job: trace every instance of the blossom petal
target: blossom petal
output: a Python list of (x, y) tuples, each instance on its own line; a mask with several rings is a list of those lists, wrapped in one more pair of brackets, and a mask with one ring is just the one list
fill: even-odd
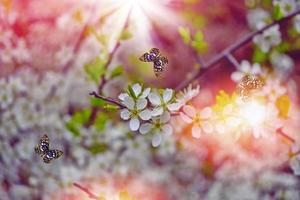
[(167, 105), (168, 110), (171, 111), (176, 111), (180, 109), (182, 105), (181, 103), (177, 102), (178, 103), (174, 103)]
[(189, 124), (193, 122), (193, 120), (188, 116), (181, 112), (180, 113), (179, 112), (180, 116), (184, 122), (188, 123)]
[(132, 97), (127, 96), (127, 97), (124, 98), (124, 102), (123, 103), (127, 108), (131, 110), (132, 109), (134, 109), (135, 103)]
[(141, 134), (145, 134), (149, 132), (150, 132), (150, 131), (153, 127), (154, 126), (150, 123), (145, 123), (141, 125), (139, 131)]
[(245, 74), (239, 71), (236, 71), (231, 74), (231, 79), (236, 82), (239, 82), (243, 77), (244, 75)]
[(137, 101), (136, 106), (138, 110), (142, 110), (146, 107), (148, 102), (147, 101), (145, 98), (139, 98)]
[(192, 136), (195, 138), (200, 138), (201, 134), (201, 129), (198, 125), (194, 125), (192, 128)]
[(185, 105), (183, 108), (184, 113), (190, 117), (193, 118), (196, 116), (196, 112), (195, 108), (189, 105)]
[(217, 133), (222, 134), (224, 134), (226, 132), (225, 128), (226, 128), (224, 124), (222, 123), (217, 123), (216, 125), (216, 129)]
[(128, 120), (130, 117), (131, 112), (127, 109), (122, 109), (120, 115), (120, 117), (124, 120)]
[(141, 96), (139, 97), (142, 98), (146, 98), (149, 94), (151, 90), (151, 88), (146, 88), (143, 92)]
[(241, 71), (245, 73), (249, 73), (251, 68), (251, 64), (248, 62), (250, 61), (244, 60), (241, 62), (240, 69)]
[(163, 114), (163, 108), (161, 107), (156, 107), (158, 108), (154, 108), (152, 111), (152, 116), (158, 116)]
[(204, 132), (207, 133), (212, 133), (214, 129), (212, 124), (209, 122), (203, 122), (202, 127)]
[(126, 93), (122, 93), (117, 97), (121, 100), (124, 101), (125, 97), (126, 97), (130, 96)]
[(163, 126), (162, 129), (163, 133), (167, 136), (168, 136), (172, 135), (173, 131), (173, 129), (171, 125), (167, 124)]
[(200, 113), (201, 119), (207, 119), (211, 117), (212, 115), (212, 109), (208, 107), (204, 108)]
[(152, 111), (148, 109), (146, 109), (144, 110), (139, 113), (139, 117), (143, 120), (149, 120), (152, 116)]
[(132, 118), (129, 123), (130, 130), (135, 131), (137, 131), (139, 129), (140, 123), (139, 119), (136, 117), (134, 118)]
[(159, 133), (157, 133), (153, 136), (152, 141), (152, 145), (153, 147), (157, 147), (161, 144), (162, 138), (161, 134)]
[(132, 85), (132, 90), (133, 90), (136, 97), (138, 97), (140, 94), (142, 90), (142, 88), (140, 84), (136, 83), (137, 84)]
[(290, 159), (290, 165), (293, 171), (293, 172), (296, 176), (300, 175), (300, 160), (299, 156), (294, 156), (294, 157)]
[(161, 115), (160, 120), (163, 124), (164, 123), (168, 122), (170, 120), (171, 116), (169, 112), (165, 112)]
[(150, 101), (153, 105), (157, 106), (161, 104), (161, 100), (159, 94), (158, 96), (157, 92), (151, 92), (148, 96), (148, 97)]
[(166, 89), (163, 93), (163, 99), (165, 103), (169, 102), (171, 100), (173, 96), (173, 90), (171, 89)]

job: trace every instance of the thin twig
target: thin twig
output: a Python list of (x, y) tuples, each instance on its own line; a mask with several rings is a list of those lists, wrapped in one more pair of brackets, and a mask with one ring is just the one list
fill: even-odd
[(101, 99), (105, 101), (115, 105), (119, 107), (121, 109), (126, 108), (123, 104), (114, 99), (107, 97), (104, 96), (96, 93), (95, 91), (94, 91), (90, 93), (90, 95), (95, 97), (96, 98)]
[(73, 57), (62, 67), (62, 71), (66, 73), (73, 64), (75, 60), (77, 54), (80, 49), (81, 45), (83, 42), (85, 38), (85, 34), (89, 27), (90, 22), (92, 18), (94, 15), (96, 8), (96, 6), (94, 6), (88, 19), (84, 25), (82, 29), (76, 42), (75, 43), (73, 50)]
[(231, 64), (235, 66), (236, 70), (237, 69), (239, 68), (239, 64), (235, 57), (230, 53), (229, 53), (225, 55), (227, 56), (226, 57)]
[[(121, 45), (121, 39), (119, 38), (113, 49), (109, 54), (108, 60), (107, 61), (104, 67), (106, 69), (108, 68), (111, 63), (113, 59), (115, 54)], [(98, 93), (101, 94), (104, 86), (106, 84), (107, 80), (104, 73), (100, 78), (100, 82), (98, 88)], [(132, 10), (131, 8), (129, 11), (125, 22), (124, 25), (121, 30), (121, 35), (127, 29), (129, 25), (129, 21)]]
[(296, 142), (295, 139), (294, 139), (285, 133), (283, 132), (282, 128), (279, 128), (276, 132), (291, 143), (294, 144)]
[(232, 53), (246, 44), (251, 41), (256, 36), (262, 33), (266, 30), (275, 25), (284, 23), (295, 16), (300, 13), (300, 10), (297, 10), (289, 15), (274, 22), (264, 27), (245, 36), (241, 39), (228, 47), (219, 54), (214, 57), (209, 61), (202, 67), (200, 69), (194, 76), (180, 83), (176, 88), (177, 91), (182, 89), (188, 86), (189, 84), (203, 75), (214, 66), (222, 60), (229, 54), (227, 53)]
[(97, 200), (100, 198), (94, 194), (88, 189), (84, 187), (77, 183), (73, 183), (73, 185), (81, 190), (87, 194), (90, 199), (93, 199)]

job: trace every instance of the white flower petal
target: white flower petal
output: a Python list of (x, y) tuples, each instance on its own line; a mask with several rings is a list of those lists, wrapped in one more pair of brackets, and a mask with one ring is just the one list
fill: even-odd
[(178, 102), (179, 103), (174, 103), (167, 105), (168, 110), (171, 111), (177, 111), (181, 108), (182, 104)]
[(169, 112), (165, 112), (161, 115), (160, 120), (163, 124), (164, 123), (168, 122), (170, 120), (171, 116)]
[(120, 117), (124, 120), (128, 120), (130, 117), (131, 112), (127, 109), (122, 109), (120, 115)]
[(173, 129), (171, 125), (167, 124), (163, 126), (162, 129), (163, 133), (167, 136), (168, 136), (172, 135), (173, 131)]
[(117, 97), (121, 100), (124, 101), (126, 99), (124, 98), (130, 96), (126, 93), (122, 93)]
[(294, 156), (294, 157), (290, 159), (290, 165), (292, 169), (294, 174), (297, 176), (299, 176), (300, 174), (300, 160), (299, 156)]
[(136, 97), (138, 97), (140, 94), (142, 90), (142, 88), (140, 84), (136, 83), (137, 84), (132, 85), (132, 88), (134, 92)]
[(207, 119), (211, 117), (212, 115), (212, 109), (208, 107), (204, 108), (200, 113), (201, 120), (202, 119)]
[(129, 123), (130, 130), (135, 131), (137, 131), (139, 129), (140, 123), (139, 119), (135, 117), (136, 118), (132, 118)]
[(148, 97), (149, 94), (151, 90), (151, 88), (146, 88), (143, 92), (141, 96), (140, 97), (140, 98), (144, 98)]
[(142, 124), (140, 127), (139, 131), (141, 134), (145, 134), (149, 132), (150, 132), (150, 131), (153, 127), (154, 126), (150, 123), (144, 123), (146, 124)]
[(241, 63), (240, 67), (241, 71), (245, 73), (249, 73), (251, 68), (251, 63), (250, 65), (249, 61), (245, 60), (244, 59)]
[(239, 71), (236, 71), (231, 74), (231, 79), (235, 82), (239, 82), (243, 77), (244, 75), (245, 74)]
[(171, 89), (166, 89), (163, 93), (163, 99), (165, 103), (169, 102), (171, 100), (173, 96), (173, 90)]
[(153, 147), (157, 147), (161, 144), (162, 138), (161, 134), (159, 133), (157, 133), (153, 136), (152, 141), (152, 145)]
[(251, 70), (254, 75), (258, 75), (261, 74), (261, 68), (259, 64), (257, 63), (255, 63), (252, 68), (252, 70)]
[(192, 128), (192, 136), (195, 138), (200, 138), (201, 136), (201, 129), (198, 125), (194, 125)]
[(159, 94), (158, 96), (157, 92), (151, 92), (148, 96), (148, 97), (150, 101), (153, 105), (157, 106), (161, 104), (161, 100)]
[(205, 133), (212, 133), (214, 129), (211, 123), (209, 122), (203, 122), (202, 124), (202, 128)]
[(137, 101), (136, 106), (138, 110), (142, 110), (146, 107), (148, 102), (147, 101), (145, 98), (139, 98)]
[(152, 116), (152, 111), (148, 109), (146, 109), (144, 110), (139, 113), (139, 117), (143, 120), (149, 120)]
[(195, 108), (189, 105), (185, 105), (183, 108), (184, 113), (190, 117), (193, 118), (196, 116), (196, 112)]
[(180, 116), (184, 122), (188, 123), (189, 124), (193, 122), (193, 120), (189, 117), (183, 113), (182, 112), (178, 113), (180, 114)]
[(216, 125), (216, 129), (217, 133), (222, 134), (223, 134), (227, 131), (226, 130), (225, 128), (226, 128), (224, 124), (222, 123), (217, 123)]
[(134, 109), (135, 103), (132, 97), (127, 96), (127, 97), (124, 98), (124, 100), (123, 104), (128, 108), (131, 110)]
[(152, 116), (159, 116), (163, 114), (163, 108), (161, 107), (156, 107), (158, 108), (154, 108), (151, 113), (152, 113)]

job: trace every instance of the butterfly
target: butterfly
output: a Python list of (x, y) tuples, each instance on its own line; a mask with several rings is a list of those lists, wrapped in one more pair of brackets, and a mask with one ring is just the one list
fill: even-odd
[(263, 86), (263, 82), (258, 78), (250, 74), (246, 74), (240, 81), (237, 86), (236, 89), (237, 94), (244, 100), (245, 100), (249, 99), (254, 91), (262, 88)]
[(147, 62), (153, 62), (154, 66), (154, 72), (157, 77), (163, 72), (166, 64), (168, 64), (168, 59), (166, 57), (162, 56), (161, 55), (159, 49), (156, 48), (152, 48), (149, 52), (143, 54), (139, 59), (140, 61)]
[(52, 159), (56, 159), (63, 155), (63, 151), (54, 149), (52, 150), (50, 150), (49, 145), (49, 139), (47, 135), (45, 133), (40, 139), (40, 141), (38, 145), (36, 145), (35, 150), (36, 153), (40, 155), (45, 163), (50, 163)]

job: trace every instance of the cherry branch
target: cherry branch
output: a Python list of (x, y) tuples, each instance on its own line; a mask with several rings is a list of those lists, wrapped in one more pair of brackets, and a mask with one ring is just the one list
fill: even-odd
[[(106, 69), (108, 68), (112, 61), (115, 54), (121, 45), (121, 39), (119, 38), (113, 49), (109, 54), (109, 56), (107, 61), (104, 67)], [(106, 84), (107, 80), (104, 73), (100, 78), (100, 83), (98, 87), (98, 93), (101, 94), (104, 86)], [(129, 25), (130, 17), (132, 9), (129, 10), (125, 23), (121, 30), (121, 35), (127, 29)]]
[(180, 83), (176, 88), (177, 91), (182, 89), (188, 86), (190, 83), (204, 75), (209, 70), (216, 66), (219, 62), (225, 58), (230, 58), (230, 55), (243, 46), (249, 42), (256, 36), (262, 33), (266, 30), (278, 24), (280, 25), (281, 24), (289, 20), (295, 16), (300, 13), (300, 9), (290, 14), (285, 17), (278, 20), (258, 30), (248, 34), (238, 41), (225, 49), (220, 53), (218, 54), (206, 63), (202, 62), (204, 64), (196, 74), (192, 77)]
[(77, 183), (73, 183), (73, 185), (81, 190), (87, 194), (90, 199), (94, 199), (97, 200), (100, 198), (98, 197), (94, 194), (88, 189), (84, 187)]
[(94, 91), (90, 93), (90, 95), (95, 97), (96, 98), (100, 99), (115, 105), (119, 107), (121, 109), (126, 108), (123, 104), (112, 98), (106, 97), (100, 94), (98, 94)]

